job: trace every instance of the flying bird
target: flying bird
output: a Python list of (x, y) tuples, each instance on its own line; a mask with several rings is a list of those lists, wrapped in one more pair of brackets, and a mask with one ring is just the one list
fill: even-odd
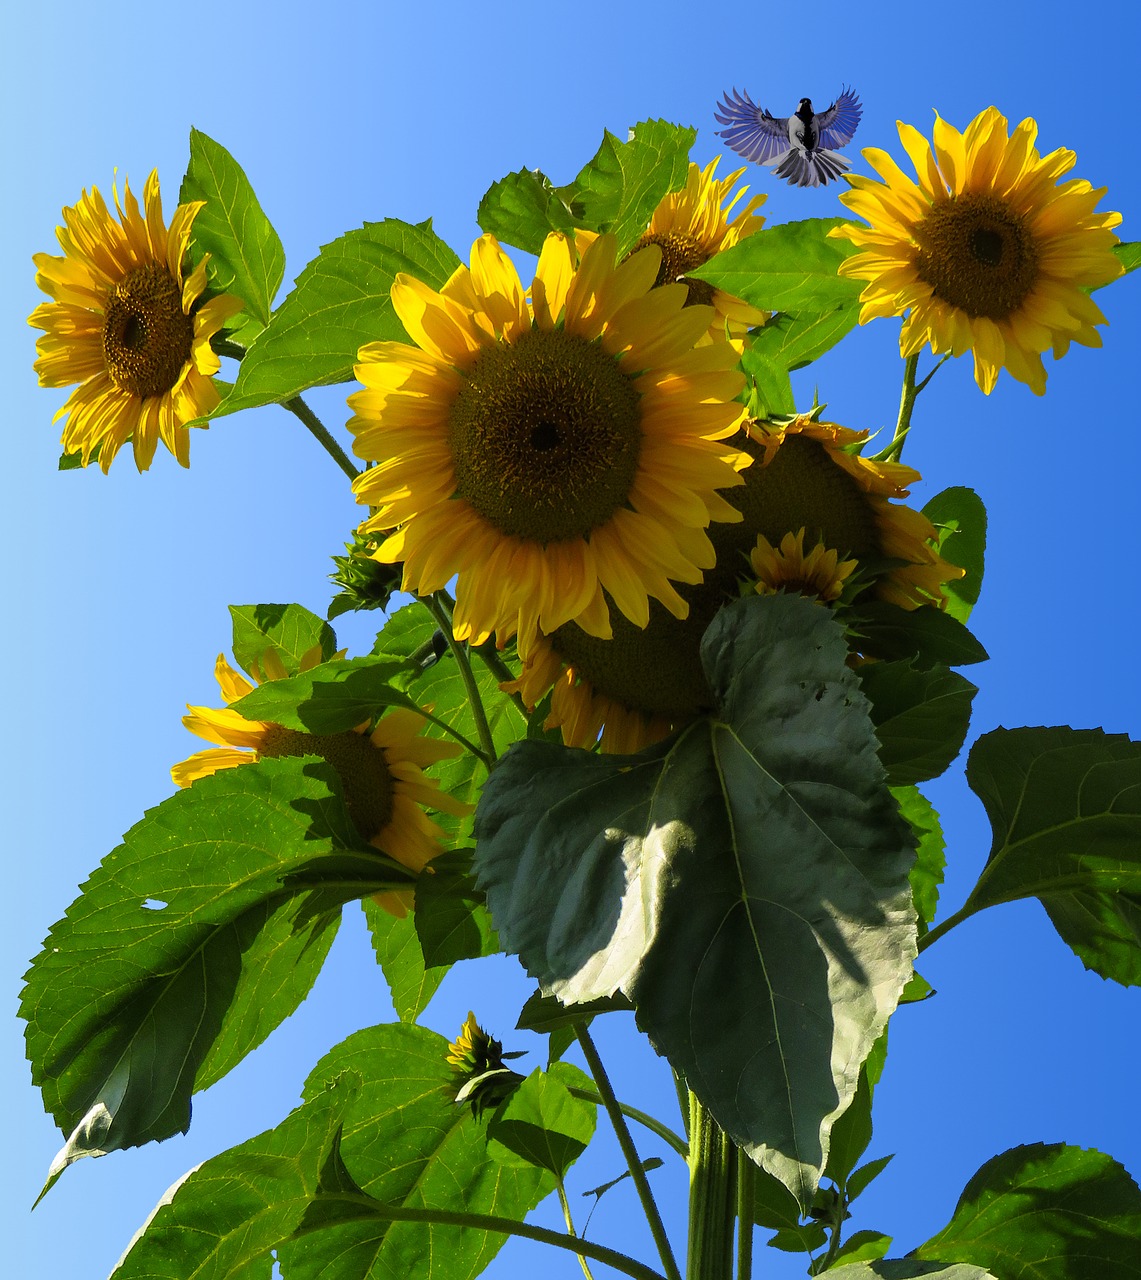
[(777, 118), (753, 103), (746, 93), (726, 93), (714, 112), (717, 121), (730, 127), (717, 131), (732, 149), (749, 161), (773, 167), (776, 175), (797, 186), (819, 186), (837, 178), (850, 168), (850, 162), (836, 151), (851, 140), (863, 114), (858, 96), (845, 87), (837, 100), (820, 113), (815, 113), (810, 98), (801, 98), (796, 112), (788, 118)]

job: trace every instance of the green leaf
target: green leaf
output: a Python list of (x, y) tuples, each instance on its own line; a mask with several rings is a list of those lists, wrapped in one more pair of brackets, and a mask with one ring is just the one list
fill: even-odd
[(412, 874), (362, 843), (346, 813), (333, 770), (314, 757), (253, 762), (205, 777), (148, 812), (93, 874), (32, 964), (22, 1002), (34, 1079), (43, 1089), (44, 1105), (69, 1138), (52, 1166), (49, 1183), (73, 1160), (168, 1137), (189, 1125), (191, 1093), (219, 1079), (269, 1034), (307, 995), (335, 933), (342, 903), (383, 888), (404, 887)]
[(845, 1190), (849, 1203), (855, 1200), (887, 1166), (894, 1157), (893, 1153), (866, 1163), (851, 1173), (848, 1178)]
[(977, 689), (970, 681), (942, 666), (916, 670), (908, 661), (867, 663), (858, 669), (862, 688), (872, 705), (872, 716), (881, 745), (881, 757), (892, 786), (904, 786), (939, 776), (957, 756), (969, 731), (972, 702)]
[(536, 992), (525, 1002), (516, 1024), (517, 1029), (546, 1033), (571, 1026), (601, 1013), (634, 1010), (634, 1005), (620, 993), (588, 1002), (565, 1006), (555, 997)]
[(539, 256), (547, 234), (557, 230), (572, 237), (576, 225), (574, 217), (562, 194), (540, 170), (521, 169), (494, 183), (481, 200), (477, 215), (478, 226), (501, 241)]
[(974, 490), (956, 485), (936, 495), (923, 507), (923, 513), (937, 529), (936, 549), (945, 560), (967, 571), (964, 577), (944, 584), (944, 594), (947, 600), (947, 613), (964, 624), (978, 599), (983, 578), (987, 527), (986, 509)]
[(1000, 1280), (984, 1268), (968, 1264), (952, 1264), (945, 1266), (939, 1263), (929, 1263), (908, 1259), (853, 1262), (830, 1269), (827, 1273), (831, 1280), (919, 1280), (930, 1277), (934, 1280)]
[(734, 1140), (808, 1204), (826, 1159), (829, 1128), (856, 1090), (859, 1070), (911, 972), (915, 927), (907, 876), (913, 857), (910, 835), (884, 782), (868, 710), (847, 660), (843, 630), (829, 612), (798, 596), (780, 594), (737, 601), (721, 611), (707, 632), (701, 653), (719, 714), (694, 723), (667, 742), (633, 757), (600, 756), (536, 742), (516, 743), (486, 782), (477, 818), (476, 872), (504, 946), (517, 953), (545, 990), (571, 1005), (623, 990), (637, 1008), (639, 1023)]
[(842, 224), (843, 219), (810, 219), (761, 229), (693, 271), (692, 275), (762, 310), (785, 312), (799, 319), (826, 316), (840, 309), (854, 307), (864, 284), (837, 275), (838, 265), (856, 249), (847, 241), (827, 238), (829, 229)]
[(772, 417), (796, 413), (795, 402), (788, 373), (777, 361), (758, 352), (750, 346), (746, 346), (742, 358), (742, 368), (751, 381), (749, 406), (752, 414), (757, 417)]
[(229, 607), (233, 626), (232, 652), (239, 666), (248, 673), (262, 660), (267, 649), (272, 649), (282, 661), (287, 671), (293, 674), (298, 670), (302, 659), (313, 647), (320, 646), (321, 661), (329, 661), (336, 649), (336, 637), (328, 623), (298, 604), (259, 604)]
[(885, 601), (867, 601), (854, 606), (845, 614), (845, 621), (856, 637), (861, 652), (883, 659), (913, 658), (918, 667), (967, 665), (987, 660), (989, 656), (984, 648), (948, 607), (947, 612), (931, 605), (908, 610)]
[(1141, 266), (1141, 242), (1131, 242), (1114, 245), (1114, 252), (1122, 263), (1127, 274)]
[(231, 705), (233, 710), (251, 720), (261, 720), (316, 734), (332, 734), (348, 730), (373, 719), (391, 706), (420, 711), (419, 705), (394, 683), (396, 678), (407, 670), (407, 664), (365, 656), (323, 664), (285, 679), (267, 681)]
[[(371, 652), (374, 656), (392, 659), (408, 659), (428, 645), (437, 629), (437, 624), (423, 604), (417, 602), (404, 606), (390, 615), (377, 635)], [(407, 683), (421, 675), (426, 668), (414, 668), (410, 665)]]
[(1141, 1190), (1122, 1166), (1104, 1153), (1061, 1144), (1033, 1144), (1014, 1148), (988, 1161), (966, 1185), (949, 1225), (914, 1251), (916, 1257), (941, 1262), (968, 1262), (987, 1267), (1003, 1280), (1119, 1280), (1141, 1276)]
[(327, 246), (301, 271), (295, 286), (244, 357), (234, 389), (214, 417), (263, 404), (284, 402), (312, 386), (350, 381), (361, 345), (380, 340), (408, 341), (406, 333), (391, 304), (390, 291), (397, 273), (405, 272), (438, 290), (461, 262), (452, 250), (434, 233), (429, 222), (413, 225), (392, 218), (349, 232)]
[(747, 344), (757, 355), (771, 360), (780, 368), (791, 371), (804, 367), (837, 345), (858, 323), (859, 307), (853, 303), (820, 313), (809, 311), (802, 315), (778, 314), (751, 335)]
[(397, 919), (367, 898), (362, 904), (377, 959), (388, 983), (395, 1011), (402, 1022), (415, 1022), (431, 1000), (447, 973), (450, 965), (429, 967), (424, 958), (413, 914)]
[(570, 1167), (586, 1148), (594, 1134), (597, 1106), (572, 1095), (567, 1087), (592, 1088), (592, 1082), (581, 1070), (567, 1063), (555, 1062), (547, 1073), (538, 1068), (521, 1083), (497, 1109), (488, 1126), (488, 1154), (501, 1163), (512, 1165), (524, 1164), (547, 1170), (560, 1180), (564, 1178)]
[(623, 143), (606, 130), (601, 146), (592, 161), (579, 173), (572, 187), (572, 205), (576, 226), (616, 234), (620, 258), (641, 237), (662, 197), (685, 186), (689, 169), (689, 152), (696, 138), (695, 129), (673, 125), (663, 120), (647, 120), (635, 126), (629, 141)]
[(207, 271), (212, 290), (229, 293), (243, 300), (246, 309), (229, 327), (239, 342), (248, 346), (269, 322), (273, 303), (284, 276), (285, 256), (280, 239), (262, 209), (244, 171), (228, 151), (204, 133), (191, 128), (189, 166), (180, 191), (180, 203), (199, 200), (207, 202), (195, 219), (192, 231), (192, 255), (197, 264), (205, 252), (210, 255)]
[[(834, 1275), (838, 1265), (864, 1261), (873, 1261), (882, 1258), (892, 1243), (892, 1237), (879, 1232), (864, 1230), (855, 1233), (844, 1241), (837, 1253), (833, 1265), (826, 1270), (829, 1275)], [(823, 1270), (814, 1270), (810, 1274), (823, 1274)]]
[(471, 852), (465, 849), (441, 854), (431, 861), (430, 874), (423, 874), (417, 880), (415, 894), (415, 925), (425, 962), (430, 967), (449, 966), (459, 961), (495, 954), (500, 947), (481, 893), (476, 888), (471, 872)]
[(273, 1269), (270, 1252), (296, 1232), (315, 1203), (346, 1189), (337, 1150), (342, 1119), (353, 1099), (356, 1082), (348, 1078), (333, 1082), (326, 1092), (291, 1113), (280, 1125), (202, 1164), (167, 1192), (113, 1273), (113, 1280), (217, 1280), (269, 1280)]
[[(327, 1054), (312, 1072), (304, 1090), (307, 1099), (319, 1094), (327, 1082), (349, 1072), (362, 1080), (359, 1094), (345, 1116), (339, 1154), (357, 1186), (385, 1206), (497, 1215), (519, 1221), (554, 1188), (554, 1176), (533, 1166), (507, 1167), (489, 1158), (485, 1125), (473, 1119), (469, 1108), (453, 1103), (459, 1079), (447, 1062), (448, 1043), (443, 1037), (418, 1026), (394, 1024), (359, 1031)], [(329, 1259), (336, 1258), (336, 1280), (353, 1280), (398, 1275), (404, 1280), (468, 1280), (482, 1273), (505, 1240), (504, 1234), (446, 1225), (362, 1218), (358, 1221), (331, 1221), (327, 1229), (280, 1246), (281, 1273), (291, 1280), (314, 1280), (329, 1276)]]
[(968, 757), (967, 781), (982, 801), (992, 824), (993, 839), (988, 861), (963, 910), (964, 916), (998, 903), (1039, 896), (1060, 933), (1090, 968), (1121, 983), (1136, 984), (1139, 970), (1137, 942), (1138, 900), (1141, 895), (1141, 745), (1121, 735), (1059, 727), (995, 730), (979, 739)]
[(862, 1069), (856, 1091), (848, 1107), (835, 1121), (832, 1128), (827, 1165), (823, 1174), (843, 1189), (847, 1179), (871, 1141), (873, 1131), (872, 1120), (872, 1089), (866, 1069)]
[(923, 935), (935, 918), (946, 862), (945, 843), (938, 814), (924, 795), (915, 787), (893, 788), (893, 793), (900, 806), (901, 813), (912, 829), (918, 842), (917, 858), (909, 876), (918, 919), (919, 935)]

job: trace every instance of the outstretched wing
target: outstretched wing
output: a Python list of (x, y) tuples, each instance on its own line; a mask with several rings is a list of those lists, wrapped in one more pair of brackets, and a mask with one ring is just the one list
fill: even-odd
[(717, 131), (733, 150), (751, 162), (763, 164), (784, 153), (789, 147), (788, 118), (775, 118), (766, 110), (757, 107), (745, 93), (738, 93), (735, 88), (731, 97), (727, 92), (715, 110), (715, 119), (729, 128)]
[(862, 116), (862, 108), (858, 96), (845, 87), (838, 99), (822, 112), (816, 114), (816, 122), (819, 129), (819, 148), (837, 149), (846, 145), (853, 137)]

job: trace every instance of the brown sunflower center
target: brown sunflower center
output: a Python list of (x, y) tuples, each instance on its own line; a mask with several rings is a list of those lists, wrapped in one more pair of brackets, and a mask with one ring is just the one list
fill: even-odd
[(348, 813), (363, 838), (369, 840), (378, 835), (391, 820), (393, 811), (393, 780), (388, 768), (384, 751), (374, 745), (366, 735), (350, 731), (332, 734), (312, 734), (269, 724), (258, 751), (260, 757), (274, 758), (318, 755), (332, 766), (340, 779)]
[(939, 298), (973, 317), (984, 316), (998, 321), (1018, 311), (1038, 277), (1039, 256), (1037, 245), (1024, 219), (1002, 199), (991, 195), (965, 194), (934, 204), (914, 233), (920, 245), (916, 266), (919, 277), (931, 286)]
[(828, 546), (845, 548), (852, 556), (881, 554), (874, 510), (857, 481), (831, 458), (823, 443), (801, 435), (788, 435), (767, 466), (760, 463), (761, 450), (748, 441), (733, 440), (759, 459), (741, 473), (745, 483), (721, 494), (744, 514), (740, 524), (714, 523), (707, 529), (718, 559), (701, 584), (676, 587), (691, 607), (687, 619), (678, 620), (656, 601), (651, 601), (650, 622), (642, 631), (611, 607), (612, 641), (594, 638), (572, 623), (558, 628), (551, 636), (552, 647), (598, 691), (630, 709), (683, 722), (711, 708), (712, 698), (700, 660), (700, 640), (720, 605), (738, 596), (738, 580), (752, 575), (748, 555), (762, 532), (775, 547), (785, 534), (806, 527), (805, 542), (823, 540)]
[(636, 473), (642, 437), (639, 395), (632, 382), (600, 344), (564, 332), (532, 329), (511, 343), (501, 343), (484, 351), (466, 376), (450, 413), (449, 433), (458, 493), (501, 533), (544, 544), (584, 536), (609, 520), (626, 502)]
[(713, 286), (700, 280), (686, 278), (688, 273), (708, 261), (711, 255), (697, 238), (687, 233), (675, 231), (660, 233), (646, 233), (631, 250), (631, 254), (648, 245), (655, 244), (661, 247), (662, 255), (661, 264), (655, 282), (655, 287), (680, 281), (687, 285), (689, 292), (685, 305), (711, 305), (714, 294)]
[(102, 342), (105, 365), (115, 385), (121, 390), (140, 398), (165, 394), (173, 388), (191, 355), (194, 332), (193, 320), (182, 311), (181, 287), (162, 264), (147, 263), (134, 268), (112, 288), (106, 304), (102, 335)]

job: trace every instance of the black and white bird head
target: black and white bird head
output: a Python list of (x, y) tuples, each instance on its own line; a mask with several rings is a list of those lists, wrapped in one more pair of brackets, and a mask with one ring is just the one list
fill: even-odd
[(797, 110), (791, 117), (778, 118), (753, 103), (746, 93), (725, 94), (715, 111), (716, 120), (728, 127), (718, 132), (733, 150), (748, 160), (773, 167), (776, 175), (797, 186), (819, 186), (837, 178), (850, 168), (850, 161), (837, 153), (853, 136), (863, 114), (858, 96), (845, 87), (838, 98), (819, 114), (814, 112), (811, 99), (801, 97)]

